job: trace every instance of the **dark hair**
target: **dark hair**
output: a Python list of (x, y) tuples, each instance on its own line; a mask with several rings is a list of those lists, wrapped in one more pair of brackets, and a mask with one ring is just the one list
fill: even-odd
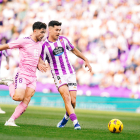
[(54, 20), (53, 20), (49, 22), (48, 26), (53, 26), (51, 27), (57, 26), (61, 26), (62, 23)]
[(32, 27), (33, 27), (33, 31), (36, 29), (41, 29), (42, 28), (46, 29), (47, 27), (48, 26), (44, 23), (37, 21), (39, 22), (35, 22)]

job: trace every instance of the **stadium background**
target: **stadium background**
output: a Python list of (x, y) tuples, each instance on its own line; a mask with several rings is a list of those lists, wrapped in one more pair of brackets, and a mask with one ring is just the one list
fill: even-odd
[[(37, 86), (37, 91), (33, 97), (29, 106), (25, 113), (16, 120), (16, 124), (21, 127), (3, 127), (5, 121), (9, 119), (15, 108), (19, 103), (12, 100), (9, 96), (8, 86), (0, 86), (0, 106), (7, 114), (0, 114), (0, 139), (5, 140), (44, 140), (48, 139), (53, 140), (57, 139), (64, 140), (94, 140), (136, 140), (140, 139), (140, 60), (140, 23), (140, 0), (0, 0), (0, 45), (16, 39), (32, 34), (32, 24), (36, 21), (41, 21), (47, 23), (51, 20), (58, 20), (62, 22), (62, 35), (66, 36), (71, 42), (76, 47), (89, 59), (93, 69), (92, 73), (87, 72), (83, 65), (83, 61), (82, 61), (70, 53), (69, 52), (69, 57), (77, 73), (78, 90), (76, 114), (82, 128), (82, 131), (74, 131), (72, 122), (70, 120), (64, 129), (60, 129), (56, 128), (56, 124), (61, 120), (65, 112), (63, 101), (54, 84), (50, 72), (44, 73), (37, 72), (38, 81)], [(18, 49), (8, 50), (10, 58), (10, 71), (5, 69), (6, 62), (4, 56), (3, 58), (0, 77), (15, 77), (19, 63)], [(119, 119), (123, 122), (124, 128), (120, 134), (109, 133), (107, 126), (109, 121), (115, 118)]]
[[(76, 71), (78, 86), (77, 108), (84, 108), (102, 110), (120, 110), (140, 112), (140, 69), (140, 40), (139, 42), (140, 34), (140, 0), (65, 0), (0, 0), (0, 45), (16, 39), (27, 36), (32, 34), (32, 24), (36, 21), (41, 21), (47, 23), (51, 20), (58, 20), (62, 22), (62, 34), (68, 38), (74, 46), (78, 48), (89, 60), (94, 71), (90, 74), (84, 67), (83, 61), (75, 56), (71, 53), (69, 53), (69, 57)], [(63, 102), (54, 84), (50, 71), (43, 73), (37, 71), (38, 82), (37, 87), (37, 92), (33, 98), (31, 105), (38, 105), (56, 107), (64, 107)], [(19, 53), (17, 48), (13, 50), (7, 50), (10, 57), (10, 70), (7, 71), (4, 67), (6, 64), (5, 58), (3, 58), (0, 77), (14, 77), (16, 73), (19, 62)], [(0, 86), (1, 91), (0, 92), (0, 103), (5, 104), (14, 104), (14, 102), (8, 95), (8, 88), (5, 86)]]

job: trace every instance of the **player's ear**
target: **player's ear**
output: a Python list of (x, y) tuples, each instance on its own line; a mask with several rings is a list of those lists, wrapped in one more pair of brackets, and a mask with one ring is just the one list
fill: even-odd
[(35, 28), (34, 33), (37, 33), (38, 29), (36, 29)]
[(53, 27), (49, 26), (48, 31), (51, 32)]

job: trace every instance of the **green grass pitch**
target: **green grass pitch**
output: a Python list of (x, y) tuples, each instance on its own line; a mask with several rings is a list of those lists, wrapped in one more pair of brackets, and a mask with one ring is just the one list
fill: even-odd
[[(77, 109), (76, 112), (79, 121), (82, 128), (82, 130), (74, 130), (71, 120), (69, 120), (68, 124), (63, 128), (58, 128), (56, 127), (57, 123), (61, 120), (66, 110), (58, 108), (35, 107), (29, 107), (25, 113), (16, 120), (16, 124), (20, 126), (21, 127), (14, 127), (4, 126), (5, 121), (10, 117), (13, 112), (15, 108), (15, 106), (7, 105), (0, 105), (2, 109), (6, 111), (6, 114), (0, 114), (0, 140), (139, 140), (140, 138), (140, 114), (133, 113), (119, 112), (94, 111), (90, 110), (81, 110)], [(110, 133), (107, 126), (108, 126), (108, 122), (114, 118), (120, 119), (123, 122), (124, 128), (122, 132), (118, 134), (114, 133)]]

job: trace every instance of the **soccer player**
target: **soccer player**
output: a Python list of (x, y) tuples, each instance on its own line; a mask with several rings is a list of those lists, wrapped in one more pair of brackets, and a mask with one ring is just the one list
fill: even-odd
[[(46, 24), (41, 22), (35, 22), (33, 25), (33, 32), (32, 36), (26, 37), (22, 39), (18, 39), (7, 44), (2, 45), (0, 46), (0, 50), (4, 50), (8, 49), (19, 48), (20, 59), (18, 72), (15, 78), (15, 83), (12, 82), (14, 81), (2, 80), (1, 79), (0, 84), (4, 84), (9, 86), (9, 89), (10, 95), (14, 101), (21, 101), (19, 105), (16, 108), (14, 112), (8, 121), (6, 121), (5, 125), (8, 126), (17, 126), (15, 123), (15, 119), (17, 119), (20, 115), (24, 113), (26, 109), (27, 108), (32, 96), (34, 95), (36, 87), (36, 72), (37, 66), (41, 52), (42, 48), (42, 44), (43, 44), (42, 40), (46, 32)], [(46, 68), (44, 65), (44, 72)]]
[(64, 127), (70, 118), (73, 122), (74, 126), (75, 127), (73, 128), (78, 130), (82, 128), (78, 122), (74, 109), (76, 105), (76, 99), (77, 85), (75, 71), (68, 58), (67, 52), (66, 50), (72, 51), (74, 54), (85, 61), (85, 66), (88, 67), (90, 72), (92, 71), (92, 69), (87, 58), (77, 49), (72, 45), (66, 37), (62, 36), (60, 36), (61, 28), (61, 23), (57, 21), (50, 21), (48, 25), (49, 29), (49, 35), (42, 47), (42, 51), (41, 55), (40, 62), (38, 65), (38, 68), (40, 68), (39, 64), (43, 63), (42, 62), (41, 57), (44, 61), (47, 60), (50, 65), (52, 74), (53, 77), (57, 88), (61, 95), (64, 101), (66, 110), (66, 114), (65, 114), (63, 119), (57, 124), (57, 127)]
[[(7, 53), (4, 49), (4, 51), (0, 51), (0, 66), (1, 68), (2, 55), (4, 55), (6, 57), (7, 65), (5, 66), (8, 71), (9, 67), (9, 58)], [(3, 111), (0, 107), (0, 114), (5, 114), (7, 112)], [(1, 74), (1, 73), (0, 72), (0, 74)]]

